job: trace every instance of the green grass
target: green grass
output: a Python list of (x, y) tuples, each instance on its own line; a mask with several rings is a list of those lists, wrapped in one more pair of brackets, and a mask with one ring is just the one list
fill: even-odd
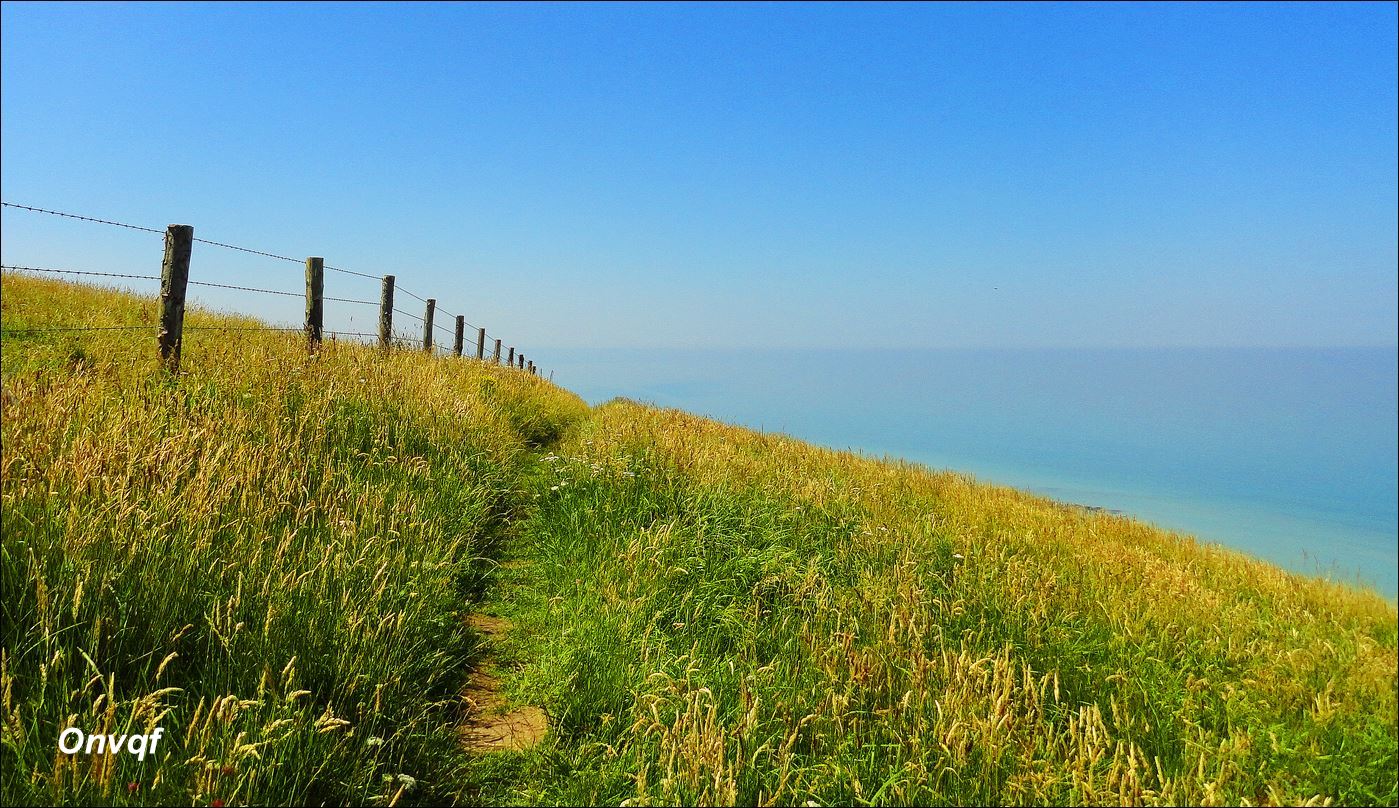
[[(458, 799), (466, 757), (457, 744), (461, 683), (478, 644), (461, 619), (490, 574), (492, 545), (520, 499), (516, 483), (534, 440), (585, 413), (578, 399), (517, 371), (341, 345), (310, 358), (297, 338), (278, 334), (191, 332), (184, 350), (185, 377), (167, 381), (155, 366), (151, 333), (95, 332), (4, 341), (3, 548), (0, 552), (4, 751), (0, 787), (3, 803), (333, 803), (440, 802)], [(78, 322), (137, 321), (150, 304), (68, 285), (6, 277), (3, 298), (6, 328), (40, 320), (31, 312), (74, 311)], [(168, 733), (155, 758), (57, 756), (57, 734), (70, 724), (88, 731), (139, 732), (159, 724)], [(219, 322), (196, 312), (190, 322)]]
[[(148, 331), (6, 336), (0, 370), (4, 393), (0, 575), (0, 802), (7, 804), (535, 804), (1394, 803), (1399, 800), (1395, 605), (1367, 591), (1287, 573), (1242, 555), (1107, 514), (1090, 514), (957, 475), (843, 454), (620, 400), (595, 409), (531, 375), (471, 362), (333, 344), (311, 359), (296, 336), (190, 331), (180, 379), (160, 374)], [(475, 755), (461, 749), (462, 683), (486, 647), (462, 619), (477, 608), (510, 617), (515, 626), (493, 650), (509, 699), (546, 708), (551, 734), (533, 750)], [(152, 303), (123, 294), (6, 275), (1, 300), (5, 328), (66, 325), (45, 318), (60, 310), (76, 324), (151, 324)], [(155, 758), (58, 756), (57, 733), (72, 724), (93, 731), (164, 726), (168, 737)], [(230, 322), (195, 311), (189, 323)]]
[(477, 770), (488, 801), (524, 803), (737, 804), (1183, 804), (1339, 803), (1392, 805), (1396, 800), (1395, 606), (1375, 594), (1290, 574), (1235, 553), (1106, 514), (1091, 514), (952, 474), (857, 458), (620, 400), (602, 407), (541, 463), (533, 484), (538, 504), (509, 549), (523, 561), (491, 605), (521, 626), (507, 651), (521, 664), (513, 684), (521, 700), (547, 705), (558, 727), (552, 742), (502, 768), (495, 762)]

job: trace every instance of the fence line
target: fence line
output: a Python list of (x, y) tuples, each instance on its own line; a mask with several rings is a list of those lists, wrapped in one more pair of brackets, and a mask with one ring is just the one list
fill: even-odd
[[(467, 321), (465, 317), (437, 307), (435, 298), (423, 297), (396, 284), (395, 275), (378, 276), (324, 264), (319, 256), (302, 260), (242, 246), (194, 237), (192, 225), (171, 225), (164, 230), (4, 201), (3, 207), (163, 235), (165, 247), (160, 276), (2, 264), (0, 270), (160, 281), (161, 314), (156, 339), (162, 357), (171, 371), (178, 371), (184, 323), (184, 302), (187, 285), (192, 285), (306, 299), (306, 318), (303, 328), (189, 326), (189, 330), (234, 330), (305, 331), (311, 351), (315, 351), (323, 335), (376, 338), (384, 349), (405, 345), (436, 354), (439, 349), (456, 357), (468, 357), (501, 365), (502, 339)], [(306, 264), (306, 292), (283, 291), (188, 278), (192, 244), (196, 242), (278, 260)], [(379, 306), (379, 333), (375, 334), (353, 331), (322, 331), (325, 302)], [(325, 270), (382, 282), (380, 301), (324, 296), (323, 274)], [(38, 329), (1, 329), (0, 334), (12, 334), (94, 330), (140, 330), (151, 326), (93, 326)], [(395, 313), (423, 324), (421, 340), (397, 335), (392, 327)], [(538, 375), (538, 368), (513, 346), (508, 346), (507, 366)], [(423, 317), (392, 306), (395, 290), (425, 304)], [(434, 343), (434, 329), (453, 336), (451, 347)], [(434, 321), (434, 312), (453, 318), (455, 330)], [(467, 327), (475, 330), (474, 351), (467, 351)], [(488, 357), (487, 339), (494, 338), (494, 349)]]

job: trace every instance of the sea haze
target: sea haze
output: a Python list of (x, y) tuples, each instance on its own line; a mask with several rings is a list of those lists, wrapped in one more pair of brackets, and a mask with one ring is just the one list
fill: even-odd
[(1296, 571), (1359, 582), (1395, 598), (1399, 517), (1396, 455), (1399, 451), (1399, 351), (1393, 348), (1229, 349), (721, 350), (626, 349), (540, 351), (558, 382), (595, 404), (620, 395), (830, 446), (898, 457), (1037, 492), (1064, 501), (1110, 508), (1255, 555)]

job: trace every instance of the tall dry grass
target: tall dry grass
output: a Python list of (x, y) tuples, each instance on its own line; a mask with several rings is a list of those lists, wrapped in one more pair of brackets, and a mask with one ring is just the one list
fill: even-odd
[[(153, 330), (6, 336), (3, 354), (0, 582), (0, 726), (4, 727), (0, 790), (5, 804), (142, 803), (380, 804), (453, 800), (460, 796), (459, 689), (476, 644), (460, 618), (490, 572), (490, 542), (519, 502), (517, 477), (533, 442), (543, 440), (586, 411), (576, 398), (520, 371), (341, 344), (309, 356), (299, 334), (187, 331), (182, 377), (170, 380), (157, 368)], [(151, 323), (154, 304), (122, 293), (6, 275), (1, 298), (5, 328)], [(153, 757), (59, 755), (57, 736), (66, 727), (122, 734), (164, 727), (165, 738)], [(256, 322), (191, 312), (191, 326), (256, 326)]]
[[(1396, 606), (1372, 593), (1303, 576), (1123, 518), (1083, 511), (953, 474), (844, 454), (621, 400), (589, 412), (576, 398), (525, 374), (471, 363), (333, 344), (311, 359), (296, 336), (190, 331), (181, 379), (162, 377), (147, 330), (4, 338), (0, 544), (0, 793), (7, 803), (243, 803), (858, 804), (1393, 804), (1397, 801)], [(461, 676), (477, 648), (460, 615), (483, 596), (516, 623), (497, 650), (508, 697), (548, 709), (550, 737), (534, 750), (467, 758), (455, 743)], [(59, 310), (78, 323), (153, 326), (151, 303), (81, 287), (6, 276), (0, 301), (5, 327), (43, 326)], [(163, 725), (168, 737), (156, 758), (59, 756), (56, 736), (66, 726), (123, 732)], [(502, 542), (525, 563), (498, 567), (488, 559)], [(193, 311), (192, 325), (250, 325)]]
[(621, 400), (595, 410), (594, 419), (543, 462), (536, 486), (541, 506), (517, 552), (536, 561), (501, 607), (527, 626), (516, 652), (527, 664), (515, 687), (551, 707), (563, 729), (555, 746), (494, 792), (502, 800), (641, 804), (1394, 804), (1396, 797), (1396, 606), (1375, 594), (1292, 574), (1234, 552), (1108, 514), (1094, 514), (954, 474), (840, 453)]

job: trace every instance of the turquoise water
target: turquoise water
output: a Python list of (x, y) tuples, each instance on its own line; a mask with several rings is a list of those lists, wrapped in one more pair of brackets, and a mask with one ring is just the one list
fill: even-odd
[(1367, 584), (1393, 599), (1399, 586), (1396, 552), (1399, 518), (1396, 465), (1399, 437), (1396, 397), (1399, 352), (1392, 348), (1363, 349), (947, 350), (896, 351), (540, 350), (541, 362), (556, 370), (555, 380), (594, 404), (621, 395), (832, 446), (898, 457), (1041, 493), (1060, 500), (1111, 508), (1247, 552), (1297, 571)]

